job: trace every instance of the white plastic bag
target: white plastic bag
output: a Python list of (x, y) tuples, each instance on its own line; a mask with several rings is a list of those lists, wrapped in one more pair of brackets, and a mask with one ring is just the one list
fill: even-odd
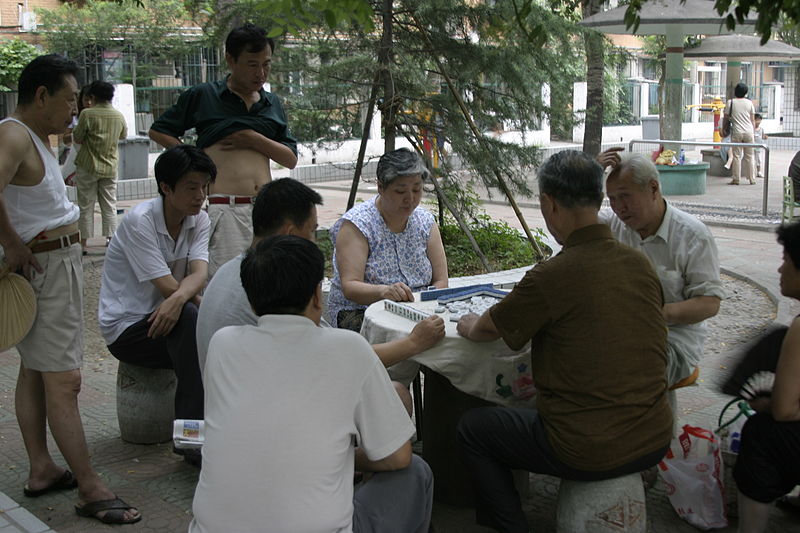
[(726, 527), (728, 523), (726, 512), (722, 479), (723, 466), (719, 440), (712, 431), (703, 428), (684, 425), (678, 437), (674, 438), (665, 457), (659, 464), (659, 472), (666, 486), (666, 492), (673, 507), (682, 518), (692, 525), (703, 530)]

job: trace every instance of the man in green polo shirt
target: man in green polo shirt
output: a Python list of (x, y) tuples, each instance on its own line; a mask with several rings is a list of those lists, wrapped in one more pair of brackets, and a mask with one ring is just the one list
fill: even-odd
[(86, 239), (94, 236), (94, 210), (95, 200), (99, 201), (102, 219), (102, 233), (108, 242), (113, 235), (117, 225), (116, 192), (118, 165), (118, 141), (127, 138), (127, 127), (125, 119), (121, 112), (112, 107), (111, 103), (116, 89), (111, 83), (103, 81), (93, 81), (87, 90), (92, 106), (82, 111), (72, 135), (75, 142), (81, 145), (75, 160), (76, 170), (77, 203), (80, 209), (79, 227), (81, 235), (81, 243), (85, 255)]
[(271, 180), (270, 160), (291, 169), (297, 164), (296, 141), (289, 131), (286, 117), (279, 97), (262, 89), (269, 75), (275, 44), (266, 34), (265, 29), (250, 24), (231, 30), (225, 42), (225, 56), (231, 74), (225, 79), (195, 86), (182, 93), (177, 102), (153, 123), (149, 132), (150, 138), (168, 149), (180, 142), (179, 138), (190, 128), (195, 128), (198, 136), (197, 145), (211, 157), (217, 167), (217, 179), (210, 187), (208, 213), (211, 220), (211, 234), (209, 246), (209, 279), (216, 272), (217, 268), (249, 247), (252, 240), (252, 200), (263, 185)]
[(521, 469), (579, 481), (603, 480), (639, 472), (659, 463), (671, 440), (672, 416), (667, 398), (666, 367), (666, 327), (661, 310), (663, 303), (660, 282), (645, 255), (616, 241), (607, 225), (598, 222), (598, 212), (603, 196), (601, 166), (588, 155), (575, 151), (562, 151), (549, 158), (538, 171), (541, 209), (549, 231), (563, 247), (561, 253), (531, 269), (507, 297), (481, 315), (463, 316), (458, 325), (459, 334), (478, 342), (501, 338), (513, 349), (521, 349), (527, 342), (532, 341), (532, 370), (538, 391), (537, 409), (483, 408), (466, 412), (458, 426), (458, 440), (477, 494), (477, 519), (480, 524), (510, 533), (530, 531), (512, 480), (511, 469)]

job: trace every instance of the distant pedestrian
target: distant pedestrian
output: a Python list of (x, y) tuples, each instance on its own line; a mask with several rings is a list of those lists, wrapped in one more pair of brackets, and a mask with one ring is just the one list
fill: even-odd
[[(755, 118), (755, 109), (753, 104), (749, 99), (745, 98), (748, 92), (748, 85), (739, 82), (734, 89), (735, 98), (729, 100), (725, 107), (724, 114), (731, 122), (731, 141), (735, 143), (750, 143), (754, 142)], [(729, 184), (738, 186), (743, 175), (750, 184), (755, 184), (753, 157), (753, 147), (732, 147), (733, 155), (732, 173), (733, 177)]]
[(94, 236), (94, 205), (97, 200), (100, 204), (102, 219), (102, 230), (107, 245), (116, 228), (116, 192), (118, 157), (118, 141), (127, 137), (127, 128), (125, 119), (122, 113), (112, 107), (111, 102), (114, 96), (114, 86), (105, 81), (95, 81), (89, 86), (88, 95), (92, 105), (81, 113), (79, 121), (72, 134), (74, 141), (82, 145), (76, 157), (76, 183), (80, 218), (81, 244), (85, 255), (87, 238)]
[[(755, 113), (754, 118), (754, 143), (762, 143), (768, 139), (767, 135), (764, 131), (761, 125), (762, 121), (762, 115), (758, 113)], [(755, 153), (756, 173), (758, 178), (763, 178), (761, 157), (763, 152), (761, 148), (756, 148)]]

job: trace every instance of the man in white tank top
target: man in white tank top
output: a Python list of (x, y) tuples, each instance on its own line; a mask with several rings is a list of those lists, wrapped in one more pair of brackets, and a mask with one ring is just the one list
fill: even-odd
[[(31, 283), (37, 298), (37, 316), (31, 331), (17, 346), (21, 362), (15, 397), (16, 412), (30, 464), (29, 476), (23, 491), (27, 497), (35, 497), (54, 491), (78, 488), (79, 503), (75, 506), (77, 514), (110, 523), (133, 523), (142, 519), (139, 511), (115, 497), (91, 466), (77, 401), (81, 380), (83, 321), (83, 274), (77, 225), (79, 210), (68, 199), (58, 163), (49, 146), (49, 135), (64, 133), (76, 114), (77, 68), (73, 62), (57, 55), (39, 56), (24, 68), (18, 84), (18, 107), (9, 119), (0, 122), (0, 219), (0, 256), (12, 272), (20, 271)], [(48, 424), (59, 449), (74, 473), (55, 464), (47, 448), (46, 429)]]

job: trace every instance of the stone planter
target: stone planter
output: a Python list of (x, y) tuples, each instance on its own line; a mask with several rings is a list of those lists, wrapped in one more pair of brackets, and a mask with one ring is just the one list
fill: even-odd
[(702, 157), (704, 162), (709, 163), (710, 166), (707, 172), (710, 176), (730, 177), (732, 173), (731, 169), (725, 168), (724, 163), (720, 155), (720, 151), (717, 149), (706, 149), (701, 151)]
[(698, 195), (705, 194), (706, 190), (706, 174), (711, 164), (705, 163), (677, 165), (672, 166), (664, 165), (655, 165), (659, 173), (662, 193), (666, 195)]

